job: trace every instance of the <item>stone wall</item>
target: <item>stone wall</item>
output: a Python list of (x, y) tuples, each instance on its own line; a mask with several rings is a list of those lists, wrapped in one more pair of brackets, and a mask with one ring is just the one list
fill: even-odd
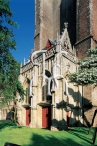
[[(82, 114), (80, 110), (81, 110), (82, 106), (82, 97), (81, 90), (79, 90), (79, 87), (74, 85), (75, 84), (69, 83), (68, 74), (76, 71), (76, 66), (74, 56), (74, 54), (73, 54), (64, 48), (61, 48), (66, 51), (67, 51), (67, 55), (63, 53), (62, 55), (59, 50), (59, 52), (57, 52), (60, 47), (58, 43), (56, 47), (50, 50), (45, 53), (45, 70), (46, 76), (50, 77), (53, 73), (54, 60), (56, 57), (56, 64), (60, 66), (58, 67), (56, 67), (56, 74), (59, 75), (63, 76), (65, 79), (59, 77), (59, 79), (57, 79), (58, 87), (55, 88), (53, 93), (52, 91), (51, 93), (52, 97), (50, 103), (51, 101), (52, 107), (52, 128), (50, 129), (54, 129), (54, 130), (61, 127), (62, 129), (62, 124), (65, 125), (66, 125), (67, 119), (67, 113), (65, 109), (67, 101), (66, 85), (65, 80), (67, 81), (68, 85), (68, 89), (69, 93), (68, 97), (69, 101), (68, 104), (69, 104), (71, 108), (71, 112), (69, 114), (69, 120), (70, 118), (69, 124), (72, 125), (79, 122), (81, 118)], [(46, 84), (43, 88), (42, 85), (42, 81), (43, 79), (41, 75), (43, 74), (43, 68), (42, 55), (36, 58), (35, 61), (39, 66), (33, 64), (31, 67), (30, 63), (29, 63), (22, 67), (21, 75), (20, 76), (22, 77), (21, 80), (24, 87), (28, 86), (27, 79), (28, 77), (30, 81), (33, 75), (34, 78), (32, 79), (34, 79), (32, 87), (33, 96), (31, 99), (31, 118), (30, 127), (35, 127), (42, 128), (42, 106), (39, 106), (41, 102), (45, 101), (48, 102), (48, 94), (47, 96), (48, 90), (48, 82), (46, 82)], [(23, 112), (21, 120), (23, 125), (25, 125), (25, 122), (22, 122), (26, 120), (25, 111), (26, 110), (22, 108), (22, 112)], [(76, 106), (79, 109), (77, 110), (76, 111)], [(80, 116), (78, 113), (80, 112)]]

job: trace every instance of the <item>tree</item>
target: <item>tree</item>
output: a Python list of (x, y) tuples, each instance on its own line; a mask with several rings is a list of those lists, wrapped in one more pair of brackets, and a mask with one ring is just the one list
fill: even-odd
[[(70, 78), (69, 76), (71, 82), (75, 82), (79, 85), (83, 85), (82, 86), (86, 85), (90, 85), (95, 84), (96, 87), (97, 83), (97, 47), (89, 49), (87, 53), (88, 53), (89, 57), (86, 58), (78, 62), (79, 68), (80, 69), (76, 72), (72, 74), (70, 74)], [(94, 120), (94, 119), (97, 113), (97, 110), (95, 110), (92, 121), (89, 131), (89, 135), (91, 130)], [(94, 145), (96, 138), (97, 128), (96, 126), (95, 131), (93, 138), (93, 143)]]
[(87, 54), (88, 53), (90, 57), (88, 57), (78, 62), (79, 67), (78, 72), (76, 72), (72, 74), (70, 74), (70, 80), (71, 82), (75, 82), (79, 85), (90, 85), (96, 83), (97, 83), (97, 47), (93, 49), (92, 48), (88, 50)]
[(13, 49), (16, 49), (16, 43), (14, 38), (13, 29), (15, 27), (17, 27), (17, 23), (15, 23), (12, 19), (12, 13), (10, 9), (10, 1), (8, 0), (0, 0), (0, 95), (3, 106), (5, 102), (7, 105), (11, 100), (15, 99), (17, 91), (19, 93), (21, 97), (23, 97), (25, 93), (21, 84), (18, 80), (19, 71), (20, 67), (20, 65), (15, 59), (12, 55), (10, 51)]

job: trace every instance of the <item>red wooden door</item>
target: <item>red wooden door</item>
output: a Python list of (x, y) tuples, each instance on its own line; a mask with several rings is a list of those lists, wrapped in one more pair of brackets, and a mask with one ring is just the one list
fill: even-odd
[(42, 110), (42, 128), (50, 128), (51, 122), (51, 108), (49, 107), (43, 107)]
[(30, 109), (26, 109), (26, 125), (29, 125), (30, 123)]
[(66, 112), (67, 118), (67, 126), (69, 126), (69, 112)]

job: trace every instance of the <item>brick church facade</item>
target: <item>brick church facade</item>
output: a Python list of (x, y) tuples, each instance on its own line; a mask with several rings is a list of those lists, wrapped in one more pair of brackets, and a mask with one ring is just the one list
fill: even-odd
[[(94, 48), (97, 44), (97, 16), (96, 18), (97, 10), (97, 0), (48, 0), (35, 0), (35, 25), (34, 48), (32, 52), (30, 60), (26, 62), (21, 66), (19, 79), (27, 93), (23, 101), (19, 102), (21, 97), (17, 96), (17, 116), (19, 124), (32, 127), (45, 128), (49, 128), (52, 130), (57, 130), (64, 129), (68, 126), (73, 126), (84, 125), (88, 126), (91, 124), (93, 113), (97, 107), (97, 91), (97, 87), (91, 86), (85, 87), (79, 86), (74, 83), (70, 83), (69, 78), (69, 74), (77, 71), (78, 69), (76, 62), (81, 59), (87, 57), (87, 53), (86, 53), (89, 48)], [(4, 112), (5, 108), (1, 111)]]

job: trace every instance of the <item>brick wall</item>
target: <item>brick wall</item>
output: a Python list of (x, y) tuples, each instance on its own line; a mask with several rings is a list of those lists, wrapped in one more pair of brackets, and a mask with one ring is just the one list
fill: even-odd
[(86, 52), (91, 46), (90, 30), (90, 5), (89, 1), (91, 0), (85, 0), (85, 1), (83, 0), (79, 1), (81, 0), (77, 0), (77, 7), (76, 22), (76, 42), (75, 46), (77, 50), (77, 55), (79, 59), (82, 59), (86, 57), (87, 56)]
[(39, 46), (40, 42), (39, 44), (40, 40), (40, 0), (36, 0), (35, 9), (35, 33), (34, 42), (34, 46), (35, 50), (39, 50)]
[(84, 41), (79, 41), (79, 42), (75, 44), (75, 47), (77, 51), (76, 53), (79, 60), (83, 59), (83, 58), (87, 57), (88, 53), (87, 55), (87, 51), (91, 46), (91, 37), (87, 37), (89, 38), (82, 40)]
[(37, 35), (39, 33), (40, 29), (40, 0), (36, 0), (35, 9), (35, 23), (37, 24), (35, 24), (37, 27), (37, 29), (35, 29), (35, 35)]
[(41, 50), (39, 49), (40, 47), (40, 33), (38, 34), (34, 37), (34, 45), (35, 51)]
[(93, 36), (93, 38), (91, 42), (91, 47), (94, 48), (95, 48), (96, 45), (97, 47), (97, 1), (96, 0), (92, 0), (91, 5), (91, 33)]
[(77, 0), (77, 18), (76, 23), (77, 21), (76, 25), (77, 29), (76, 27), (77, 31), (77, 34), (76, 32), (77, 38), (76, 36), (77, 41), (83, 40), (85, 38), (90, 35), (90, 11), (89, 0), (84, 0), (86, 1), (82, 0)]
[(52, 15), (53, 17), (52, 12), (52, 0), (48, 1), (45, 0), (41, 1), (41, 9), (42, 13), (41, 11), (42, 15), (40, 29), (40, 49), (42, 49), (46, 47), (46, 44), (49, 38), (52, 39), (53, 38), (52, 35), (53, 30), (52, 27), (53, 23), (52, 25)]
[(91, 12), (92, 10), (91, 15), (91, 22), (92, 34), (97, 41), (97, 0), (92, 0), (91, 7)]
[(52, 16), (53, 18), (52, 11), (52, 0), (48, 1), (44, 0), (39, 1), (41, 0), (36, 0), (36, 28), (34, 41), (35, 45), (35, 50), (40, 50), (44, 48), (45, 48), (48, 38), (52, 39), (53, 38), (52, 35), (53, 37), (52, 32), (53, 32), (52, 27), (52, 19), (53, 21)]
[[(61, 0), (51, 0), (53, 1), (52, 5), (53, 4), (52, 12), (53, 16), (52, 20), (53, 18), (53, 39), (54, 41), (57, 37), (57, 32), (60, 36), (60, 8)], [(64, 28), (64, 25), (63, 26)]]
[[(82, 1), (78, 0), (77, 1), (77, 10), (76, 29), (77, 33), (76, 34), (76, 43), (75, 45), (78, 52), (77, 53), (78, 58), (81, 59), (82, 59), (87, 56), (86, 52), (89, 48), (94, 47), (97, 45), (97, 40), (96, 42), (97, 36), (97, 16), (96, 18), (97, 14), (97, 0), (85, 0), (87, 1), (81, 0)], [(93, 36), (93, 40), (92, 38)]]

